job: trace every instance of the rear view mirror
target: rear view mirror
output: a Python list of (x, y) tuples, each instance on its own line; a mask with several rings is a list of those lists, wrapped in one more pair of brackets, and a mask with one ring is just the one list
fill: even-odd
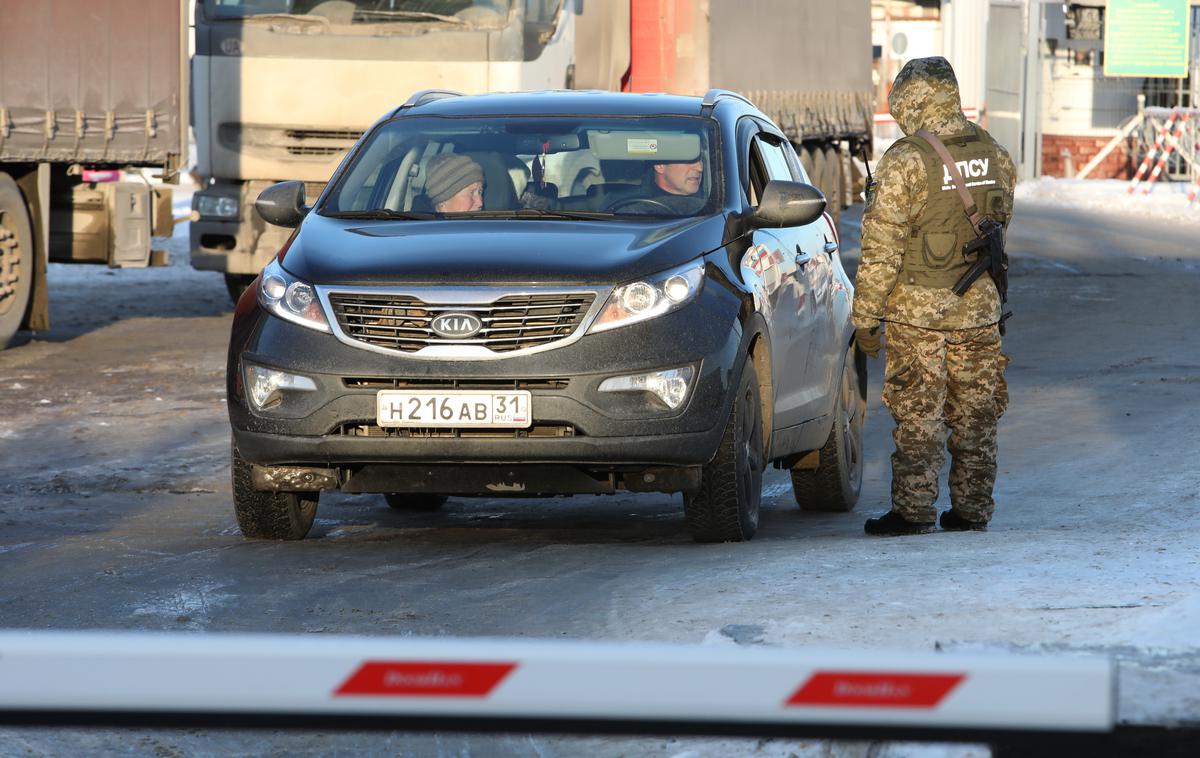
[(813, 222), (820, 218), (826, 207), (826, 199), (818, 189), (810, 185), (798, 182), (779, 180), (772, 180), (767, 183), (757, 208), (750, 218), (752, 225), (760, 227), (781, 227), (802, 226)]
[(270, 224), (290, 228), (298, 226), (309, 210), (305, 203), (305, 189), (303, 181), (287, 181), (271, 185), (261, 193), (254, 204), (259, 215)]

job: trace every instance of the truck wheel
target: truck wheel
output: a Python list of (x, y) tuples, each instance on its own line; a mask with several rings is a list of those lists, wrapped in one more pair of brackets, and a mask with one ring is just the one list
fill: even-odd
[(34, 268), (33, 232), (23, 196), (16, 183), (8, 174), (0, 173), (0, 349), (5, 348), (22, 324), (32, 291)]
[(431, 512), (439, 510), (447, 500), (447, 496), (425, 493), (386, 493), (385, 498), (388, 506), (395, 510), (410, 511), (422, 511)]
[(318, 503), (319, 492), (286, 493), (255, 490), (252, 485), (250, 464), (243, 459), (237, 449), (233, 446), (231, 460), (233, 499), (237, 521), (243, 535), (248, 538), (280, 540), (299, 540), (306, 536), (314, 521)]
[(843, 188), (842, 163), (839, 151), (834, 147), (827, 147), (825, 151), (826, 180), (828, 189), (826, 193), (828, 203), (827, 209), (836, 224), (840, 219), (840, 215), (843, 205)]
[(818, 181), (815, 175), (815, 165), (811, 148), (804, 147), (799, 150), (799, 158), (811, 185), (820, 187)]
[(752, 363), (748, 361), (743, 370), (727, 424), (715, 457), (702, 469), (700, 489), (684, 495), (685, 514), (691, 534), (697, 542), (736, 542), (748, 540), (755, 534), (759, 518), (764, 460), (764, 443), (758, 380)]
[(257, 275), (245, 274), (236, 274), (226, 273), (224, 277), (227, 290), (234, 304), (236, 305), (244, 291), (252, 284)]
[(861, 489), (863, 469), (863, 431), (866, 407), (865, 392), (865, 356), (852, 346), (847, 354), (837, 393), (833, 426), (827, 440), (819, 452), (819, 465), (815, 470), (791, 470), (794, 497), (803, 511), (829, 512), (849, 512), (857, 503)]

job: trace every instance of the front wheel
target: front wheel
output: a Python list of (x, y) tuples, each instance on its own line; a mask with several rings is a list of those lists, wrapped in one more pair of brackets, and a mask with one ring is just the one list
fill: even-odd
[(818, 467), (813, 470), (791, 470), (794, 497), (801, 510), (823, 512), (848, 512), (854, 508), (860, 496), (863, 472), (863, 432), (866, 408), (865, 393), (865, 356), (853, 346), (847, 352), (841, 378), (838, 385), (833, 425), (826, 442), (820, 450)]
[(248, 538), (280, 540), (300, 540), (306, 536), (314, 522), (319, 496), (319, 492), (276, 492), (255, 490), (252, 484), (250, 464), (242, 458), (237, 448), (233, 446), (231, 458), (233, 498), (237, 521), (243, 535)]
[(8, 174), (0, 173), (0, 349), (5, 349), (22, 324), (31, 295), (34, 272), (33, 241), (32, 228), (23, 197), (17, 184)]
[(737, 542), (749, 540), (755, 534), (759, 519), (764, 461), (764, 440), (758, 380), (753, 364), (748, 362), (743, 370), (730, 414), (716, 456), (702, 468), (700, 489), (684, 495), (685, 514), (691, 534), (697, 542)]

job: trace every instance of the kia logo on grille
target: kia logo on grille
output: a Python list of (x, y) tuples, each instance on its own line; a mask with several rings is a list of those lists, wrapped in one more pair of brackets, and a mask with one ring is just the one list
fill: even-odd
[(444, 313), (434, 318), (431, 323), (431, 327), (434, 333), (444, 338), (451, 339), (463, 339), (471, 337), (478, 333), (482, 327), (482, 321), (476, 316), (469, 313)]

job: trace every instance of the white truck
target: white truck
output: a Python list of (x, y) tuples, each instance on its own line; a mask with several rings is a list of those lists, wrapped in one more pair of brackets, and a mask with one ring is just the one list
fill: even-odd
[(170, 188), (123, 171), (130, 168), (156, 168), (162, 181), (173, 182), (187, 159), (187, 49), (186, 0), (113, 0), (100, 6), (89, 0), (49, 0), (5, 3), (0, 18), (0, 349), (6, 347), (19, 329), (46, 330), (51, 325), (46, 270), (50, 262), (103, 263), (112, 268), (136, 268), (165, 262), (165, 255), (152, 252), (152, 236), (171, 236), (173, 226)]
[(745, 93), (780, 125), (796, 145), (814, 183), (839, 202), (829, 204), (835, 214), (851, 198), (850, 154), (870, 149), (873, 111), (869, 0), (832, 3), (785, 0), (196, 0), (192, 98), (200, 190), (194, 195), (191, 234), (192, 266), (222, 272), (235, 299), (286, 241), (288, 230), (266, 224), (254, 211), (254, 200), (265, 187), (285, 179), (306, 181), (308, 198), (315, 198), (347, 150), (374, 121), (418, 90), (443, 89), (467, 93), (572, 88), (703, 94), (711, 86)]

